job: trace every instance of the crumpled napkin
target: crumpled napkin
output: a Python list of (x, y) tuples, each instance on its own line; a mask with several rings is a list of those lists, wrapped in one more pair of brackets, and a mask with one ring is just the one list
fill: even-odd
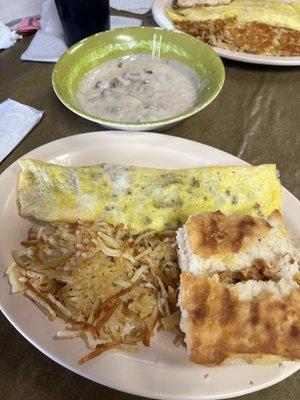
[(137, 14), (144, 14), (151, 10), (153, 0), (110, 0), (110, 6), (116, 10), (125, 11), (131, 12)]
[(43, 115), (44, 112), (9, 99), (0, 104), (0, 162), (9, 154), (38, 123)]
[[(21, 56), (21, 60), (33, 61), (52, 62), (56, 62), (62, 54), (66, 51), (67, 47), (64, 40), (63, 30), (55, 4), (53, 0), (45, 0), (42, 6), (41, 17), (41, 30), (37, 32), (26, 51)], [(111, 29), (122, 27), (140, 26), (142, 22), (140, 19), (115, 16), (111, 16)]]
[(11, 31), (0, 19), (0, 49), (6, 49), (14, 45), (17, 40), (22, 38), (22, 36), (18, 35), (15, 31)]

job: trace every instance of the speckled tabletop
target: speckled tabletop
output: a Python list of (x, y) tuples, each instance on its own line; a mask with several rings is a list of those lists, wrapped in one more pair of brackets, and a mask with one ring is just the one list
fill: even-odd
[[(250, 65), (224, 60), (226, 72), (226, 80), (222, 92), (212, 104), (199, 114), (164, 133), (187, 138), (213, 146), (235, 155), (253, 164), (275, 162), (280, 171), (282, 184), (300, 199), (300, 69), (296, 67), (274, 67)], [(132, 400), (140, 398), (98, 385), (72, 373), (50, 360), (36, 349), (19, 334), (0, 313), (0, 400), (54, 400), (67, 399), (94, 400), (92, 399)], [(0, 102), (10, 98), (45, 111), (44, 117), (16, 149), (0, 164), (0, 173), (19, 157), (38, 146), (62, 137), (92, 131), (103, 130), (96, 124), (85, 120), (75, 115), (64, 107), (57, 99), (51, 87), (51, 76), (53, 64), (20, 61), (20, 55), (27, 47), (33, 36), (28, 36), (10, 49), (0, 52)], [(259, 392), (239, 398), (245, 400), (300, 400), (300, 371), (281, 383)], [(146, 24), (151, 24), (153, 19), (149, 16), (144, 19)]]

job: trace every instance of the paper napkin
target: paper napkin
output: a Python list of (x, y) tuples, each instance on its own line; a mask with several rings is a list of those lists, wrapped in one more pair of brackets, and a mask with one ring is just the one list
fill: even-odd
[(38, 123), (42, 117), (43, 112), (29, 106), (24, 105), (13, 100), (9, 99), (0, 104), (0, 162), (9, 154)]
[(150, 10), (152, 6), (153, 0), (110, 0), (110, 6), (115, 9), (118, 10), (122, 11), (126, 11), (138, 14), (144, 14), (150, 11)]

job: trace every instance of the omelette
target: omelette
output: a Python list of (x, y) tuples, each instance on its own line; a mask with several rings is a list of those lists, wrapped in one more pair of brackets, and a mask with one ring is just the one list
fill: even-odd
[(290, 3), (274, 0), (234, 0), (228, 4), (223, 4), (214, 6), (181, 8), (170, 8), (166, 9), (166, 13), (176, 28), (197, 37), (213, 46), (249, 53), (282, 56), (293, 56), (300, 55), (300, 0)]
[(35, 160), (25, 159), (18, 162), (21, 169), (18, 191), (18, 198), (21, 215), (34, 218), (38, 220), (73, 223), (79, 221), (93, 221), (102, 220), (114, 225), (122, 223), (126, 226), (130, 226), (139, 232), (149, 229), (160, 231), (166, 229), (175, 229), (184, 224), (189, 215), (202, 211), (221, 211), (225, 214), (238, 213), (254, 216), (269, 216), (274, 209), (281, 209), (281, 187), (274, 164), (255, 166), (220, 166), (175, 170), (168, 170), (109, 164), (103, 164), (80, 167), (66, 167)]

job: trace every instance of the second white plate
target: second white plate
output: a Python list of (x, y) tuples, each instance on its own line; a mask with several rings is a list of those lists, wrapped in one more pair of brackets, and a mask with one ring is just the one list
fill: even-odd
[[(84, 377), (107, 386), (127, 392), (153, 398), (190, 400), (195, 399), (222, 399), (241, 395), (261, 389), (276, 383), (297, 371), (300, 364), (284, 362), (282, 366), (276, 365), (265, 366), (243, 365), (221, 366), (211, 368), (196, 366), (189, 362), (184, 348), (176, 348), (172, 342), (173, 336), (168, 333), (161, 333), (154, 338), (150, 348), (143, 348), (139, 353), (128, 353), (117, 351), (107, 353), (83, 365), (79, 365), (78, 360), (88, 351), (81, 339), (65, 340), (54, 340), (55, 333), (60, 326), (60, 322), (50, 322), (31, 301), (21, 295), (11, 295), (7, 278), (0, 278), (0, 306), (2, 311), (19, 332), (41, 351), (56, 362)], [(22, 158), (34, 158), (63, 165), (86, 165), (104, 162), (166, 168), (184, 168), (214, 165), (237, 165), (246, 164), (242, 160), (214, 148), (195, 142), (166, 135), (149, 133), (95, 132), (64, 138), (44, 145), (27, 154)], [(11, 250), (20, 248), (19, 244), (26, 234), (30, 222), (19, 215), (16, 202), (16, 191), (19, 173), (18, 163), (13, 163), (0, 177), (0, 275), (4, 276), (5, 270), (11, 261)], [(285, 220), (290, 232), (295, 237), (300, 237), (300, 202), (291, 194), (285, 190), (283, 205)]]
[[(228, 50), (217, 47), (213, 47), (217, 54), (221, 57), (238, 61), (249, 63), (269, 65), (286, 66), (300, 66), (300, 57), (296, 56), (290, 57), (281, 57), (260, 55), (250, 54)], [(173, 0), (154, 0), (153, 4), (152, 9), (153, 16), (157, 24), (161, 27), (174, 30), (176, 29), (170, 20), (167, 16), (165, 10), (167, 7), (171, 7)]]

